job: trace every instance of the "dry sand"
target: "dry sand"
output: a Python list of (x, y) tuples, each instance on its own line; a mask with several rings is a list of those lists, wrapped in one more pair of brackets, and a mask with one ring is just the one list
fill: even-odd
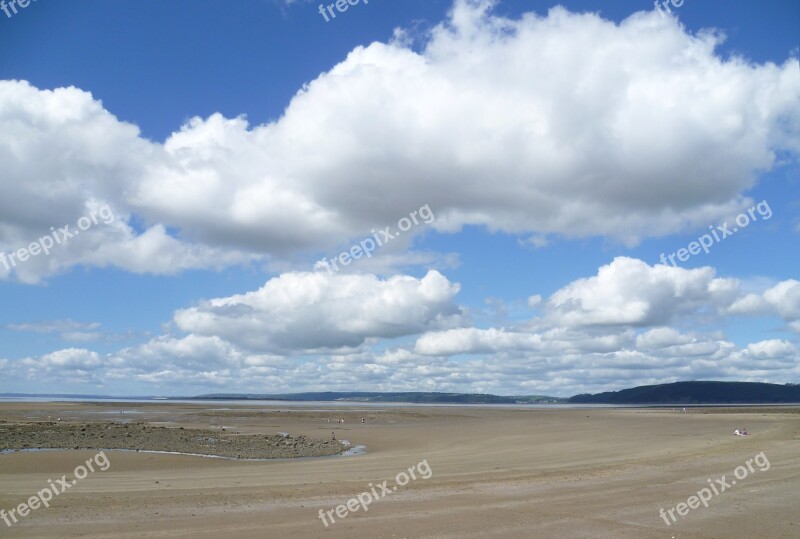
[[(254, 462), (171, 455), (107, 451), (112, 467), (92, 474), (9, 529), (0, 521), (1, 537), (183, 537), (420, 537), (461, 538), (479, 537), (800, 538), (800, 416), (796, 409), (700, 411), (625, 409), (530, 409), (454, 407), (422, 407), (333, 410), (169, 404), (125, 405), (126, 414), (119, 414), (120, 405), (61, 403), (0, 403), (0, 420), (46, 421), (48, 415), (67, 421), (115, 421), (121, 418), (187, 428), (229, 428), (243, 433), (274, 434), (281, 432), (323, 439), (336, 430), (337, 438), (368, 446), (366, 455)], [(74, 468), (93, 456), (92, 450), (0, 454), (0, 508), (8, 511)], [(318, 517), (319, 509), (330, 510), (387, 479), (392, 486), (396, 475), (426, 459), (433, 476), (426, 480), (420, 477), (370, 505), (368, 512), (359, 509), (326, 528)], [(724, 474), (729, 484), (736, 468), (763, 451), (771, 468), (755, 471), (713, 499), (667, 527), (657, 512), (682, 502)], [(730, 435), (738, 427), (746, 427), (751, 435), (743, 438)]]

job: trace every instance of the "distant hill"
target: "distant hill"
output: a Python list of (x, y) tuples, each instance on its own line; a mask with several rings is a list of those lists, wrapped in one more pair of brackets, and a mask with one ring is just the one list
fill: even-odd
[(114, 397), (94, 395), (70, 395), (1, 393), (0, 397), (38, 398), (60, 398), (97, 400), (132, 399), (150, 400), (154, 399), (169, 400), (260, 400), (297, 402), (322, 401), (430, 404), (636, 404), (644, 405), (653, 404), (777, 404), (800, 403), (800, 384), (783, 385), (762, 383), (735, 382), (695, 381), (635, 387), (613, 392), (576, 395), (567, 399), (540, 395), (514, 396), (501, 396), (489, 394), (475, 394), (432, 392), (316, 392), (281, 394), (239, 394), (235, 393), (207, 394), (191, 397)]
[(372, 392), (308, 392), (291, 394), (209, 394), (192, 397), (199, 400), (271, 400), (282, 401), (329, 401), (374, 402), (457, 404), (518, 404), (554, 402), (566, 402), (566, 399), (546, 396), (500, 396), (488, 394), (471, 394), (424, 392), (388, 392), (384, 393)]
[(761, 404), (800, 403), (800, 385), (783, 385), (762, 383), (698, 381), (694, 382), (681, 382), (637, 387), (618, 391), (595, 394), (583, 394), (570, 397), (566, 402), (580, 404)]

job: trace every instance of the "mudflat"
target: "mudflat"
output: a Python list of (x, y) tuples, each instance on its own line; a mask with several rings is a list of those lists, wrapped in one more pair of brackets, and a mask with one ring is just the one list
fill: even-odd
[[(165, 537), (397, 537), (460, 538), (464, 537), (797, 538), (800, 534), (797, 501), (800, 497), (800, 415), (797, 408), (703, 409), (540, 409), (501, 407), (276, 407), (192, 404), (4, 403), (0, 405), (0, 422), (47, 423), (57, 416), (66, 425), (131, 422), (157, 427), (222, 430), (231, 435), (275, 435), (279, 433), (327, 441), (332, 435), (367, 448), (364, 455), (255, 461), (106, 450), (110, 468), (92, 473), (9, 527), (0, 519), (0, 533), (7, 537)], [(0, 508), (8, 512), (65, 474), (70, 479), (75, 469), (95, 453), (92, 449), (0, 454)], [(712, 485), (715, 491), (705, 505), (692, 503), (691, 498)], [(378, 495), (367, 506), (350, 501), (367, 493)], [(734, 429), (745, 427), (749, 437), (732, 436)]]

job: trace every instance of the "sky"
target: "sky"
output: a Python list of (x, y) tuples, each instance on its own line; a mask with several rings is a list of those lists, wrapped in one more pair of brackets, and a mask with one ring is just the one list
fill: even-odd
[(345, 9), (302, 0), (32, 1), (25, 7), (5, 0), (0, 10), (0, 392), (180, 396), (214, 393), (281, 393), (307, 391), (425, 391), (564, 396), (688, 379), (796, 383), (800, 380), (800, 3), (793, 0), (648, 2), (632, 1), (353, 0)]

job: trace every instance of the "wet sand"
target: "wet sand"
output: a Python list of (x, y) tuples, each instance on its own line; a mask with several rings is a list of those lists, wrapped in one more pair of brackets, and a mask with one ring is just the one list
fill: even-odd
[[(91, 474), (51, 502), (51, 508), (39, 508), (10, 528), (0, 521), (3, 537), (77, 536), (100, 537), (184, 536), (299, 537), (464, 537), (797, 538), (800, 534), (797, 501), (800, 497), (800, 415), (784, 409), (678, 411), (674, 409), (525, 409), (454, 407), (335, 409), (269, 408), (158, 403), (143, 405), (121, 405), (61, 403), (0, 403), (0, 421), (47, 421), (48, 414), (66, 421), (132, 421), (189, 428), (231, 428), (245, 434), (278, 434), (325, 439), (335, 430), (337, 438), (368, 447), (365, 455), (277, 461), (236, 461), (186, 456), (106, 451), (112, 467)], [(0, 508), (9, 510), (93, 456), (92, 450), (0, 454)], [(328, 511), (387, 479), (392, 485), (397, 474), (425, 460), (433, 476), (414, 480), (381, 499), (325, 527), (317, 515), (320, 509)], [(676, 506), (725, 473), (730, 481), (735, 469), (762, 452), (769, 458), (769, 470), (756, 470), (735, 485), (668, 526), (658, 513)], [(752, 435), (742, 438), (730, 433), (745, 426)]]

